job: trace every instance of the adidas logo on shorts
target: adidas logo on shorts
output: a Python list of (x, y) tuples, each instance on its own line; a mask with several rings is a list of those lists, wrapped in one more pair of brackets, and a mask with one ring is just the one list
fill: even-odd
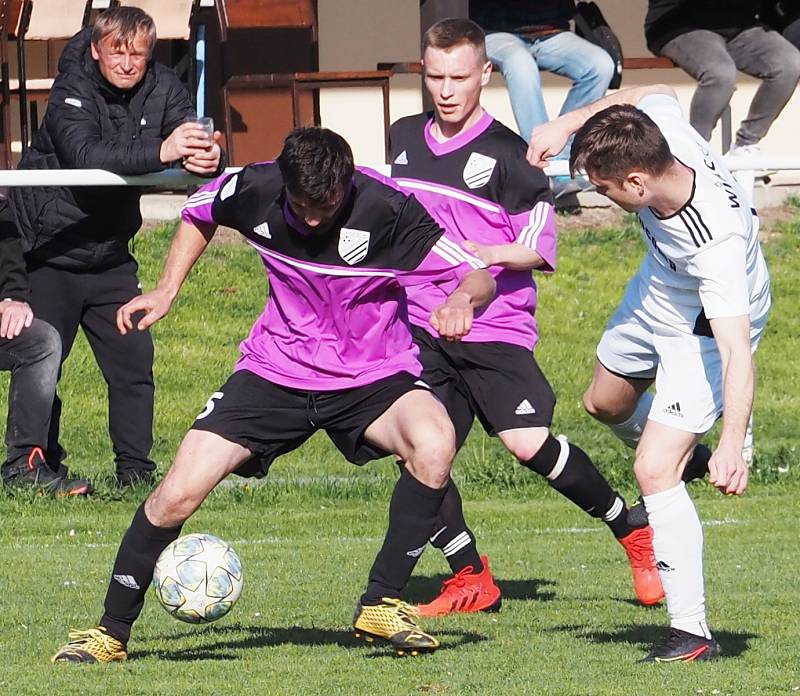
[(685, 418), (681, 411), (681, 407), (679, 402), (675, 402), (675, 403), (665, 408), (664, 412), (669, 415), (681, 418)]
[(536, 413), (535, 409), (526, 398), (515, 408), (515, 415), (531, 415)]

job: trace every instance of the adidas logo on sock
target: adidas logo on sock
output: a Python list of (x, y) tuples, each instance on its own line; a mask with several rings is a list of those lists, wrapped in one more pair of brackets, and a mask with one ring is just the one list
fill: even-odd
[(409, 164), (408, 163), (407, 153), (405, 149), (398, 155), (394, 161), (394, 164), (403, 165)]
[(406, 552), (406, 555), (412, 557), (417, 558), (422, 555), (426, 547), (426, 545), (424, 545), (420, 547)]
[(664, 410), (664, 412), (670, 415), (675, 416), (681, 418), (685, 418), (681, 411), (681, 407), (679, 402), (675, 402), (674, 404), (667, 406)]
[(658, 571), (665, 572), (670, 572), (676, 570), (671, 566), (663, 561), (659, 561), (655, 564)]
[(537, 412), (527, 399), (525, 399), (516, 407), (515, 412), (516, 415), (531, 415)]
[(141, 589), (133, 576), (129, 575), (117, 575), (113, 575), (113, 579), (122, 585), (128, 588), (137, 590)]

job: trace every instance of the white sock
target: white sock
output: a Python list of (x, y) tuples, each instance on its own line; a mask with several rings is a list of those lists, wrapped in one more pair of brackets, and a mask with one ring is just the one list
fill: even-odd
[(651, 392), (645, 392), (640, 398), (632, 415), (624, 422), (617, 424), (610, 424), (609, 427), (614, 434), (632, 449), (636, 448), (647, 421), (654, 397)]
[(676, 487), (652, 495), (644, 496), (644, 502), (653, 531), (653, 546), (672, 627), (707, 638), (711, 637), (706, 620), (702, 555), (703, 549), (703, 531), (694, 505), (686, 490), (684, 482), (680, 482)]

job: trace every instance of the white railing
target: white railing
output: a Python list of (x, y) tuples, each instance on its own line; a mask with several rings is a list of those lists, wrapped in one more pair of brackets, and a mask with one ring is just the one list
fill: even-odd
[[(175, 189), (204, 183), (208, 180), (194, 176), (178, 169), (168, 170), (151, 174), (131, 176), (116, 174), (105, 170), (93, 169), (74, 169), (70, 170), (0, 170), (0, 187), (37, 186), (130, 186)], [(789, 170), (800, 170), (800, 155), (779, 155), (761, 154), (757, 155), (723, 157), (725, 164), (734, 174), (745, 189), (752, 192), (755, 171), (760, 170), (774, 171)], [(568, 175), (568, 163), (563, 159), (550, 164), (545, 171), (549, 176)], [(390, 164), (367, 165), (385, 175), (389, 174)], [(240, 167), (230, 167), (225, 172), (237, 172)]]

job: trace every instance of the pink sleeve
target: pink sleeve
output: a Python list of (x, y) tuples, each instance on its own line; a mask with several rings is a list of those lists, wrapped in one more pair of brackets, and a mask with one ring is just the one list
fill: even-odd
[(468, 253), (455, 242), (443, 234), (416, 268), (406, 271), (396, 271), (398, 282), (403, 286), (411, 286), (430, 283), (454, 289), (465, 275), (474, 270), (486, 268), (482, 261)]
[(235, 175), (224, 174), (199, 188), (194, 194), (187, 199), (181, 211), (181, 220), (193, 225), (202, 230), (206, 230), (217, 224), (214, 220), (212, 214), (212, 205), (220, 190)]
[(556, 251), (557, 247), (555, 211), (553, 205), (546, 201), (539, 201), (532, 209), (510, 216), (517, 243), (521, 244), (535, 251), (544, 260), (546, 265), (539, 269), (546, 272), (553, 272), (556, 267)]

